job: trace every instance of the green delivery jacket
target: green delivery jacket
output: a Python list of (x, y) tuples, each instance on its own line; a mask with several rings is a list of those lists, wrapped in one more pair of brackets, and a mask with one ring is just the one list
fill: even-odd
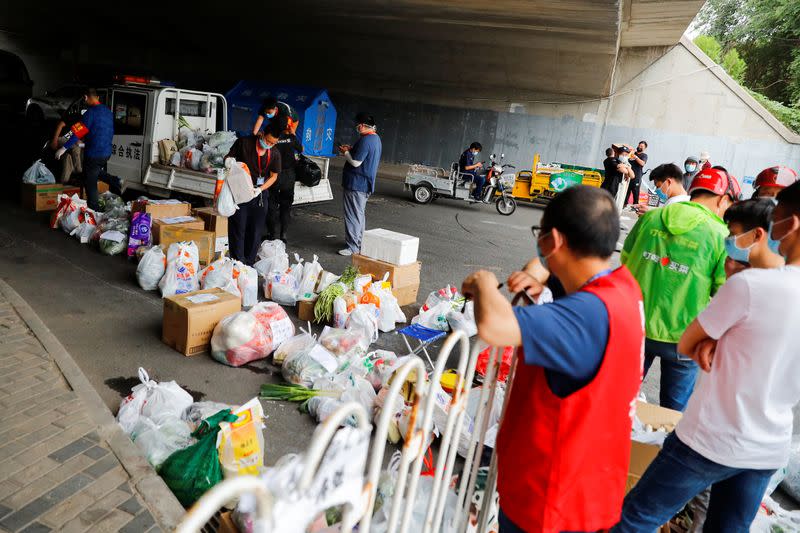
[(724, 243), (728, 230), (723, 220), (703, 205), (693, 202), (680, 202), (669, 206), (652, 210), (640, 218), (626, 238), (620, 260), (629, 269), (640, 285), (644, 297), (646, 337), (653, 340), (676, 344), (687, 327), (707, 305), (711, 298), (726, 280), (724, 265), (727, 256)]

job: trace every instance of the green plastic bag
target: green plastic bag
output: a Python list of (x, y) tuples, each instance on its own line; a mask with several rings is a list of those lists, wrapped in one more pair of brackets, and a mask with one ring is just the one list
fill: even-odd
[(197, 439), (196, 443), (169, 456), (159, 469), (159, 474), (184, 507), (189, 507), (193, 504), (208, 490), (221, 481), (223, 476), (217, 448), (217, 435), (220, 430), (219, 423), (224, 422), (235, 422), (238, 417), (231, 413), (231, 409), (225, 409), (205, 419), (192, 435)]

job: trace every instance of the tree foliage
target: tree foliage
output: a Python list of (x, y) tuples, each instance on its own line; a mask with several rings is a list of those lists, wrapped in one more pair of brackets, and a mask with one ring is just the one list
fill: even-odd
[(787, 106), (800, 105), (800, 0), (708, 0), (696, 19), (695, 25), (702, 33), (715, 39), (721, 47), (720, 65), (726, 63), (726, 55), (733, 49), (744, 62), (744, 66), (733, 56), (727, 58), (731, 69), (725, 68), (733, 76), (740, 69), (744, 69), (742, 80), (747, 87)]

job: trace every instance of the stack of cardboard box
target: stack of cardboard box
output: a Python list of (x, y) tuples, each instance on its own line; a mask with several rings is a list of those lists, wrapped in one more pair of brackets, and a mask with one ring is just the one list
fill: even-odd
[(361, 253), (353, 255), (353, 264), (363, 274), (370, 274), (376, 280), (380, 280), (388, 273), (388, 280), (392, 285), (392, 291), (401, 306), (416, 303), (420, 282), (421, 263), (417, 261), (419, 238), (381, 229), (364, 231)]

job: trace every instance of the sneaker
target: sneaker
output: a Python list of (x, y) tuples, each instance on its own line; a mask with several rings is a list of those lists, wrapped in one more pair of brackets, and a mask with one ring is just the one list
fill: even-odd
[(344, 248), (346, 249), (339, 250), (338, 253), (339, 255), (344, 256), (352, 256), (353, 254), (353, 252), (348, 248)]

